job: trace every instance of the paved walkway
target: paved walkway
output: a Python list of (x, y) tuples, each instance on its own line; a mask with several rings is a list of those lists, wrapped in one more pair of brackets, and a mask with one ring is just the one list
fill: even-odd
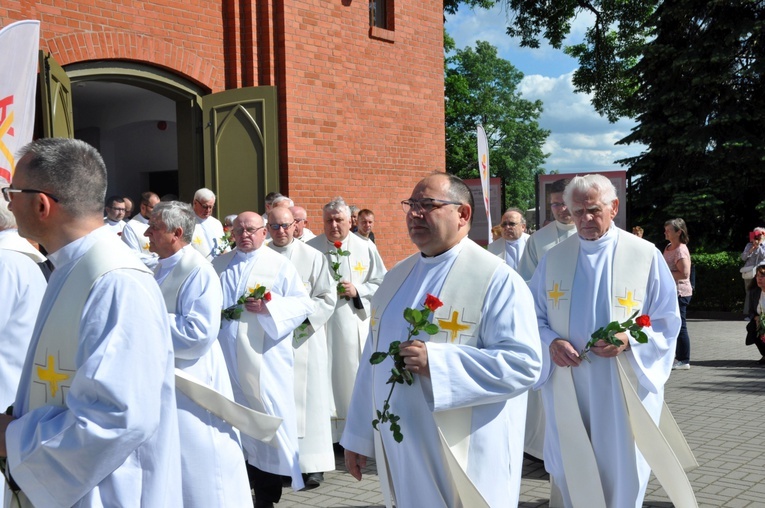
[[(765, 440), (761, 429), (765, 428), (765, 369), (755, 362), (760, 358), (755, 346), (744, 346), (745, 321), (719, 321), (689, 320), (688, 326), (692, 344), (691, 369), (687, 371), (674, 371), (666, 387), (666, 400), (695, 454), (700, 467), (688, 474), (700, 507), (765, 507)], [(278, 508), (299, 507), (381, 507), (383, 503), (373, 462), (368, 468), (362, 481), (357, 482), (345, 472), (342, 460), (338, 458), (337, 471), (326, 474), (325, 484), (311, 491), (295, 493), (286, 488)], [(525, 460), (519, 507), (548, 507), (547, 475), (539, 463)], [(668, 508), (672, 506), (660, 485), (653, 478), (648, 487), (644, 507)]]

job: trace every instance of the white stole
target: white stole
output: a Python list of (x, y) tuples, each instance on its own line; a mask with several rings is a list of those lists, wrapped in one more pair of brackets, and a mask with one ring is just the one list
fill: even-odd
[[(636, 390), (637, 377), (629, 361), (621, 354), (616, 361), (628, 415), (637, 446), (674, 504), (679, 507), (696, 507), (697, 503), (691, 486), (684, 472), (699, 466), (665, 402), (658, 427), (641, 402)], [(553, 397), (563, 466), (573, 506), (606, 507), (599, 475), (591, 473), (598, 470), (596, 459), (579, 411), (571, 369), (553, 367), (552, 377)], [(618, 235), (612, 270), (611, 305), (611, 320), (623, 322), (642, 308), (655, 249), (653, 245), (614, 227), (613, 232)], [(579, 236), (574, 234), (547, 253), (547, 269), (545, 275), (545, 289), (549, 301), (547, 315), (549, 326), (561, 338), (569, 338), (569, 330), (572, 288), (579, 255)]]
[[(455, 343), (476, 346), (482, 314), (482, 305), (490, 283), (498, 266), (503, 264), (503, 260), (488, 253), (472, 241), (466, 241), (446, 278), (439, 297), (444, 305), (433, 313), (433, 322), (438, 324), (440, 331), (429, 339), (432, 343)], [(489, 507), (488, 503), (467, 475), (472, 419), (472, 407), (432, 412), (438, 430), (446, 465), (463, 506), (472, 508)], [(404, 260), (389, 272), (374, 297), (372, 304), (372, 316), (381, 316), (415, 265), (421, 253), (417, 253)], [(378, 343), (379, 319), (372, 318), (370, 335), (375, 351)], [(375, 435), (375, 446), (378, 463), (386, 454), (378, 431)], [(390, 491), (395, 494), (385, 469), (379, 468), (378, 473), (383, 484), (388, 483)], [(391, 501), (386, 494), (386, 504), (391, 505)]]
[(43, 263), (47, 258), (39, 251), (32, 246), (27, 240), (23, 238), (15, 231), (8, 231), (0, 235), (0, 249), (15, 251), (26, 255), (36, 263)]

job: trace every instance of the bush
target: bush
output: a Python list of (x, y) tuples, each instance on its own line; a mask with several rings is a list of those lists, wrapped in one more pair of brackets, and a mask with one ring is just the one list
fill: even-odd
[(739, 269), (742, 265), (739, 252), (720, 252), (712, 254), (691, 254), (693, 266), (695, 267), (695, 287), (689, 311), (713, 311), (742, 313), (745, 294), (744, 287)]

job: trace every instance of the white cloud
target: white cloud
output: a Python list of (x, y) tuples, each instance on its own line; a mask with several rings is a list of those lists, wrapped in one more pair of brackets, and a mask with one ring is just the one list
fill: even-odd
[[(542, 101), (544, 110), (539, 121), (542, 127), (552, 131), (542, 150), (550, 154), (544, 165), (548, 171), (555, 170), (562, 172), (620, 170), (624, 168), (613, 162), (616, 160), (637, 155), (643, 150), (643, 146), (616, 146), (616, 142), (628, 135), (635, 124), (632, 120), (624, 119), (612, 124), (605, 118), (597, 114), (591, 104), (589, 95), (574, 92), (572, 77), (576, 66), (576, 61), (542, 41), (539, 49), (521, 48), (519, 40), (506, 35), (507, 14), (499, 5), (490, 10), (478, 9), (470, 10), (463, 5), (455, 16), (447, 16), (446, 30), (454, 39), (458, 48), (474, 47), (477, 40), (486, 41), (497, 47), (499, 56), (509, 61), (526, 75), (519, 86), (519, 92), (525, 99)], [(583, 11), (573, 20), (570, 34), (564, 44), (575, 44), (582, 40), (586, 30), (594, 21), (593, 15)]]

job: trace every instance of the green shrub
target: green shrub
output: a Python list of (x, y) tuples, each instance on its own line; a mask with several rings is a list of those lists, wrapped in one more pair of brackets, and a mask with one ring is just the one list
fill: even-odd
[(743, 281), (739, 270), (742, 265), (739, 252), (720, 252), (711, 254), (707, 253), (691, 254), (692, 262), (695, 267), (695, 287), (689, 311), (700, 311), (743, 312), (743, 304), (745, 295)]

